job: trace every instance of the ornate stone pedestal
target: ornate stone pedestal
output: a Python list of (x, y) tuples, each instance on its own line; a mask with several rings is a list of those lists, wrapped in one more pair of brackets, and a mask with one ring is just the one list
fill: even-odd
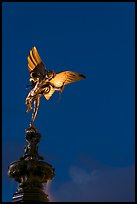
[(23, 157), (20, 158), (20, 160), (14, 162), (9, 165), (8, 170), (8, 175), (19, 183), (18, 185), (17, 192), (13, 195), (12, 200), (12, 202), (39, 202), (37, 201), (44, 202), (49, 202), (48, 196), (49, 195), (45, 194), (43, 184), (50, 180), (54, 177), (54, 168), (48, 163), (43, 161), (41, 161), (45, 159), (39, 155), (38, 152), (38, 148), (37, 143), (40, 141), (41, 137), (40, 133), (37, 132), (37, 130), (31, 127), (26, 130), (26, 139), (27, 143), (25, 148), (25, 152), (23, 156)]

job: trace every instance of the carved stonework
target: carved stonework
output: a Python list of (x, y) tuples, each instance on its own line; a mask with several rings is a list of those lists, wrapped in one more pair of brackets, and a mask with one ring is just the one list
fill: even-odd
[(26, 129), (26, 142), (27, 142), (24, 151), (25, 149), (24, 156), (20, 159), (30, 160), (34, 159), (39, 160), (43, 160), (45, 159), (38, 154), (38, 148), (37, 144), (39, 143), (41, 138), (41, 134), (39, 133), (38, 133), (37, 129), (32, 128), (34, 127), (29, 127), (31, 128)]
[(47, 183), (48, 180), (52, 180), (54, 176), (54, 169), (49, 163), (42, 161), (44, 158), (38, 155), (38, 147), (37, 145), (41, 138), (40, 132), (39, 134), (36, 130), (37, 129), (29, 128), (26, 131), (26, 141), (27, 143), (25, 147), (25, 151), (23, 157), (19, 158), (21, 159), (12, 163), (11, 163), (8, 169), (8, 175), (19, 183), (18, 186), (17, 191), (13, 196), (12, 201), (15, 202), (39, 201), (43, 202), (47, 202), (49, 201), (48, 197), (49, 196), (44, 193), (43, 184)]

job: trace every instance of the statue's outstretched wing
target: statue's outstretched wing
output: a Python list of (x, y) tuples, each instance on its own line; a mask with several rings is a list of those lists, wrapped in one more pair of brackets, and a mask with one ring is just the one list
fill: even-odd
[(33, 47), (32, 50), (31, 49), (29, 55), (27, 59), (28, 59), (28, 68), (30, 72), (30, 81), (34, 81), (35, 83), (36, 78), (43, 79), (43, 78), (46, 74), (46, 67), (42, 61), (36, 48), (37, 47)]
[[(50, 83), (54, 85), (55, 87), (59, 88), (63, 86), (71, 83), (74, 82), (78, 81), (85, 78), (85, 76), (76, 72), (68, 71), (62, 71), (64, 72), (57, 73), (55, 77), (50, 80)], [(44, 95), (47, 100), (51, 99), (50, 98), (53, 94), (55, 90), (53, 90), (55, 89), (51, 87), (50, 91), (46, 94)]]

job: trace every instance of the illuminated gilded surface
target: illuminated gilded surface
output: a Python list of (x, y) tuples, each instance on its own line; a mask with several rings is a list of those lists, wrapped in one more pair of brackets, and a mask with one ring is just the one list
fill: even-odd
[(57, 73), (56, 73), (52, 70), (47, 71), (46, 68), (46, 67), (41, 59), (36, 47), (33, 47), (29, 54), (28, 59), (28, 67), (30, 74), (30, 80), (32, 89), (27, 96), (25, 104), (28, 106), (27, 113), (31, 110), (32, 110), (32, 103), (34, 103), (34, 109), (32, 114), (32, 118), (30, 123), (31, 124), (29, 125), (34, 127), (34, 121), (37, 115), (38, 110), (40, 103), (40, 98), (43, 94), (47, 101), (48, 100), (49, 100), (55, 91), (59, 91), (61, 93), (63, 90), (65, 85), (78, 81), (85, 78), (85, 76), (76, 72), (70, 71), (65, 71)]

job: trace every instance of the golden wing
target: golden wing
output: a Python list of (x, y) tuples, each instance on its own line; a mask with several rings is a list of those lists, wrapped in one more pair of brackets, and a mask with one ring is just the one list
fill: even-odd
[(42, 61), (36, 48), (37, 47), (33, 47), (32, 50), (31, 49), (29, 55), (27, 59), (28, 59), (28, 68), (30, 72), (30, 76), (32, 79), (39, 78), (45, 75), (46, 71), (46, 67)]
[[(51, 79), (50, 82), (52, 84), (56, 87), (58, 88), (64, 85), (70, 84), (70, 83), (78, 81), (85, 78), (85, 76), (76, 72), (69, 71), (65, 71), (63, 72), (57, 73), (54, 78)], [(52, 95), (53, 95), (54, 91), (55, 91), (53, 87), (51, 85), (51, 88), (49, 92), (45, 94), (44, 95), (47, 100), (49, 100)]]
[(55, 77), (50, 80), (50, 81), (54, 86), (59, 87), (63, 86), (64, 85), (70, 84), (70, 83), (78, 81), (85, 78), (85, 76), (76, 72), (68, 71), (62, 71), (64, 72), (57, 73)]

